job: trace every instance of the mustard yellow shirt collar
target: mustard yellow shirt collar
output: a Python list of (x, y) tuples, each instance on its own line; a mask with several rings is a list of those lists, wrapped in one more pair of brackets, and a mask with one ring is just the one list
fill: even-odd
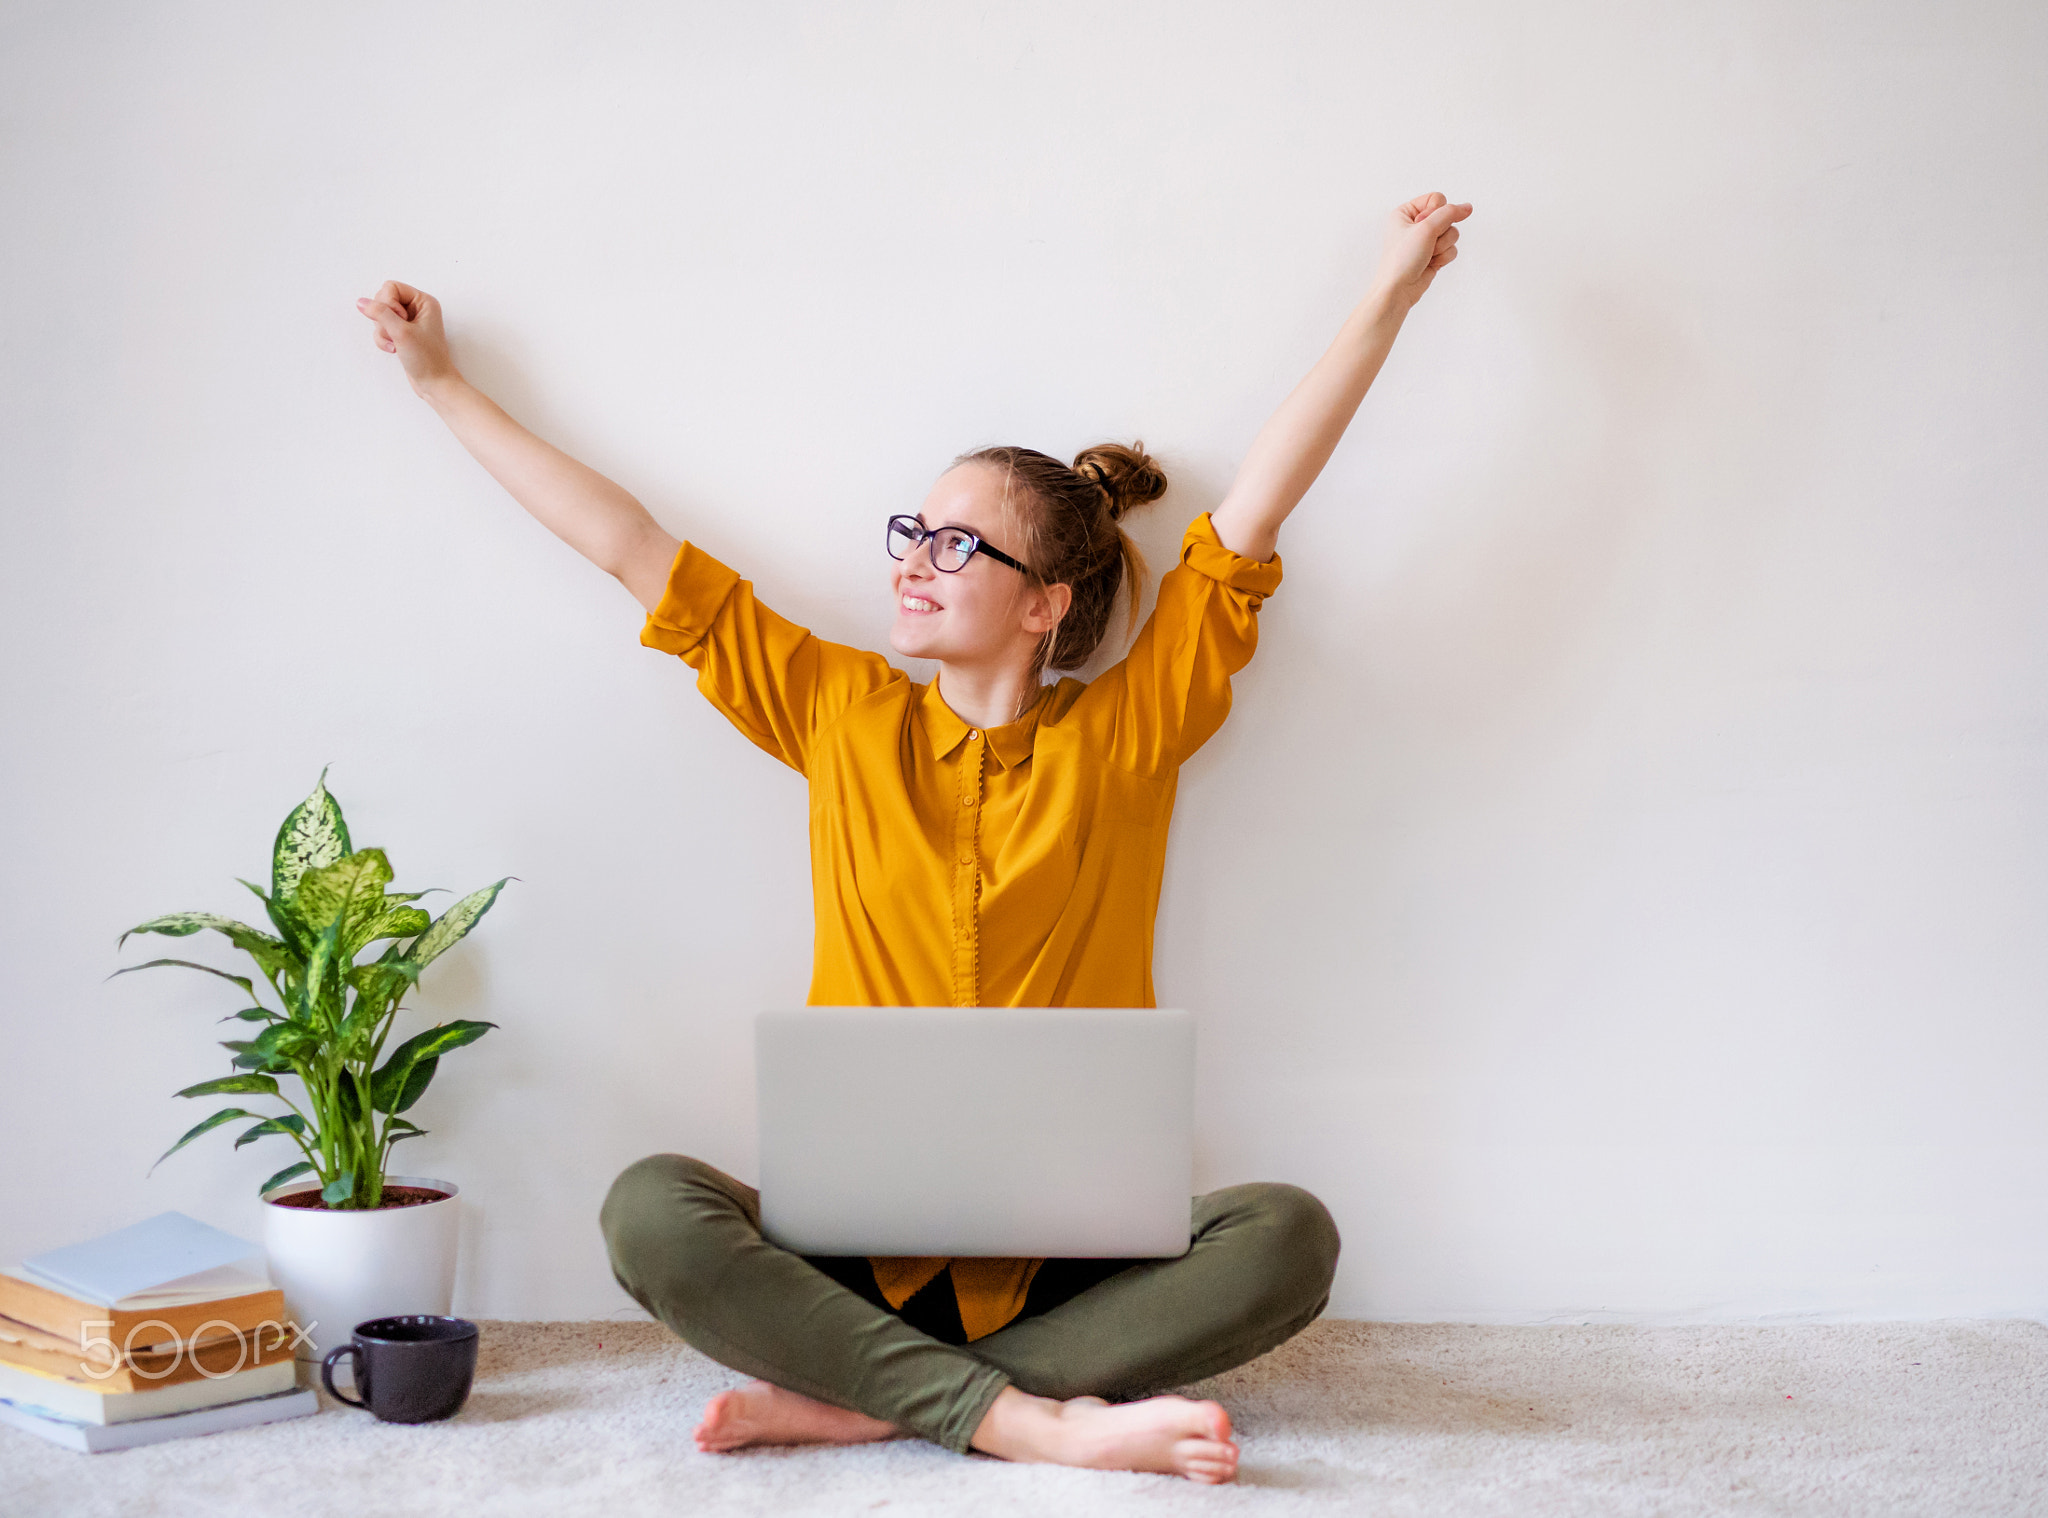
[(972, 732), (980, 731), (988, 744), (989, 752), (1004, 772), (1032, 756), (1036, 728), (1054, 686), (1042, 686), (1038, 697), (1022, 717), (1001, 727), (983, 730), (973, 728), (950, 709), (937, 691), (937, 678), (922, 687), (915, 706), (914, 719), (922, 729), (934, 760), (946, 759)]

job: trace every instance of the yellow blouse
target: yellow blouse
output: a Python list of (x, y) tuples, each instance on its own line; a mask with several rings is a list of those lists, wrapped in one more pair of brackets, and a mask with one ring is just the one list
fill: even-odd
[[(1179, 766), (1219, 728), (1231, 707), (1230, 676), (1248, 663), (1257, 644), (1257, 609), (1282, 579), (1280, 556), (1262, 564), (1225, 548), (1205, 512), (1186, 529), (1179, 562), (1161, 578), (1155, 607), (1125, 658), (1091, 682), (1061, 677), (1019, 720), (986, 731), (970, 728), (938, 695), (874, 653), (820, 639), (759, 603), (748, 580), (688, 541), (680, 545), (663, 598), (646, 622), (640, 641), (698, 669), (698, 688), (755, 744), (808, 777), (815, 919), (811, 1006), (1154, 1006), (1153, 931)], [(948, 1267), (968, 1340), (991, 1334), (1018, 1315), (1040, 1260), (964, 1258), (874, 1259), (876, 1282), (896, 1308)]]

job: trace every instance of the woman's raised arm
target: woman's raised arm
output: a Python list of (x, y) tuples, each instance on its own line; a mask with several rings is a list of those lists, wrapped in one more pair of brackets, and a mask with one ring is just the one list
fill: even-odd
[(357, 301), (358, 310), (375, 324), (378, 348), (398, 355), (413, 390), (433, 408), (471, 455), (544, 526), (623, 584), (650, 613), (659, 604), (679, 545), (626, 490), (531, 433), (461, 376), (450, 357), (437, 300), (405, 284), (387, 280), (375, 296)]
[(1395, 209), (1373, 286), (1348, 318), (1328, 350), (1262, 429), (1247, 454), (1224, 501), (1210, 515), (1219, 539), (1234, 552), (1263, 562), (1273, 557), (1280, 525), (1320, 474), (1382, 365), (1407, 314), (1433, 281), (1437, 270), (1456, 257), (1457, 223), (1472, 213), (1471, 204), (1449, 204), (1443, 194), (1432, 191)]

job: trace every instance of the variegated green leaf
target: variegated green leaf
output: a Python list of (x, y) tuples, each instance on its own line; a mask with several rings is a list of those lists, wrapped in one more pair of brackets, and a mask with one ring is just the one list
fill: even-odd
[(259, 1006), (251, 1006), (217, 1020), (222, 1021), (238, 1019), (246, 1021), (258, 1021), (273, 1022), (278, 1019), (278, 1014)]
[(297, 1113), (268, 1118), (252, 1126), (237, 1137), (234, 1148), (238, 1149), (262, 1137), (274, 1134), (288, 1134), (301, 1137), (305, 1130), (305, 1119)]
[(284, 902), (291, 901), (307, 871), (333, 864), (351, 851), (348, 833), (339, 803), (325, 790), (325, 769), (312, 794), (288, 815), (275, 840), (273, 854), (272, 898)]
[[(417, 981), (421, 967), (416, 962), (387, 955), (374, 963), (351, 967), (348, 979), (361, 997), (383, 1004), (394, 1002), (410, 985)], [(394, 944), (392, 948), (396, 950), (402, 946)]]
[[(153, 1173), (154, 1167), (186, 1144), (216, 1127), (233, 1120), (257, 1115), (238, 1108), (229, 1108), (216, 1112), (193, 1127), (169, 1149), (149, 1169)], [(194, 1091), (180, 1094), (195, 1094)]]
[(292, 1061), (316, 1049), (319, 1043), (319, 1037), (295, 1022), (276, 1021), (269, 1026), (239, 1054), (235, 1062), (238, 1067), (262, 1072), (287, 1073), (293, 1069)]
[(311, 936), (293, 912), (289, 903), (273, 898), (251, 882), (239, 880), (264, 903), (267, 915), (277, 930), (293, 962), (294, 972), (302, 961)]
[(355, 1061), (367, 1059), (374, 1039), (376, 1026), (382, 1015), (383, 1010), (379, 1003), (359, 996), (355, 1004), (339, 1026), (334, 1041), (344, 1060)]
[(478, 1039), (497, 1024), (482, 1021), (460, 1020), (427, 1030), (399, 1046), (373, 1076), (372, 1103), (377, 1110), (395, 1114), (406, 1110), (421, 1097), (434, 1075), (439, 1056)]
[(125, 944), (126, 938), (138, 933), (154, 933), (166, 936), (186, 936), (209, 929), (222, 933), (237, 947), (253, 953), (281, 951), (285, 946), (282, 941), (236, 920), (210, 913), (188, 912), (166, 915), (141, 924), (122, 935), (120, 943)]
[(384, 1084), (384, 1094), (377, 1095), (378, 1088), (373, 1086), (373, 1103), (383, 1110), (394, 1113), (406, 1110), (421, 1098), (437, 1072), (439, 1060), (433, 1056), (413, 1060), (395, 1070), (388, 1065), (378, 1074), (390, 1074), (393, 1078)]
[(337, 920), (344, 922), (344, 936), (383, 910), (384, 888), (392, 878), (392, 870), (382, 849), (365, 849), (323, 866), (307, 869), (293, 899), (293, 910), (311, 931), (320, 932)]
[(321, 1194), (324, 1201), (331, 1207), (347, 1201), (354, 1195), (356, 1182), (355, 1172), (347, 1170), (323, 1188)]
[(259, 1186), (259, 1197), (314, 1168), (312, 1161), (301, 1160), (272, 1175)]
[(251, 947), (247, 951), (268, 979), (281, 979), (296, 974), (301, 966), (300, 958), (287, 944), (279, 943), (274, 945), (266, 943)]
[(309, 953), (304, 974), (299, 984), (296, 1010), (298, 1020), (308, 1026), (325, 1026), (320, 1016), (323, 994), (328, 988), (329, 971), (335, 957), (342, 923), (338, 918), (329, 924)]
[(299, 1024), (287, 1021), (279, 1021), (266, 1028), (255, 1041), (255, 1046), (260, 1050), (291, 1058), (303, 1056), (318, 1050), (321, 1040), (317, 1033)]
[(196, 969), (229, 981), (239, 986), (253, 999), (255, 993), (253, 984), (248, 978), (233, 975), (210, 966), (180, 959), (165, 958), (151, 961), (117, 970), (108, 978), (149, 968), (164, 966), (178, 966)]
[(412, 946), (408, 956), (423, 968), (461, 939), (490, 908), (510, 876), (463, 898), (432, 924)]
[(387, 907), (351, 930), (344, 941), (350, 958), (367, 945), (380, 939), (411, 938), (423, 934), (431, 925), (431, 916), (422, 909), (400, 905)]
[(242, 926), (232, 920), (210, 914), (192, 912), (170, 914), (145, 922), (123, 933), (116, 946), (125, 945), (126, 938), (136, 933), (153, 932), (168, 936), (188, 936), (210, 926), (237, 927)]
[(259, 1094), (276, 1095), (280, 1091), (274, 1078), (266, 1074), (246, 1073), (217, 1078), (199, 1083), (174, 1093), (178, 1097), (189, 1097), (217, 1094)]

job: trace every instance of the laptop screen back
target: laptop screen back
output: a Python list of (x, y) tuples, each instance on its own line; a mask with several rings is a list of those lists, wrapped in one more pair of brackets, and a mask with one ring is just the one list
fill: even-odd
[(1181, 1255), (1189, 1247), (1192, 1176), (1193, 1020), (1187, 1012), (1167, 1008), (812, 1008), (760, 1014), (756, 1028), (762, 1224), (770, 1241), (805, 1254), (902, 1256), (1157, 1257)]

